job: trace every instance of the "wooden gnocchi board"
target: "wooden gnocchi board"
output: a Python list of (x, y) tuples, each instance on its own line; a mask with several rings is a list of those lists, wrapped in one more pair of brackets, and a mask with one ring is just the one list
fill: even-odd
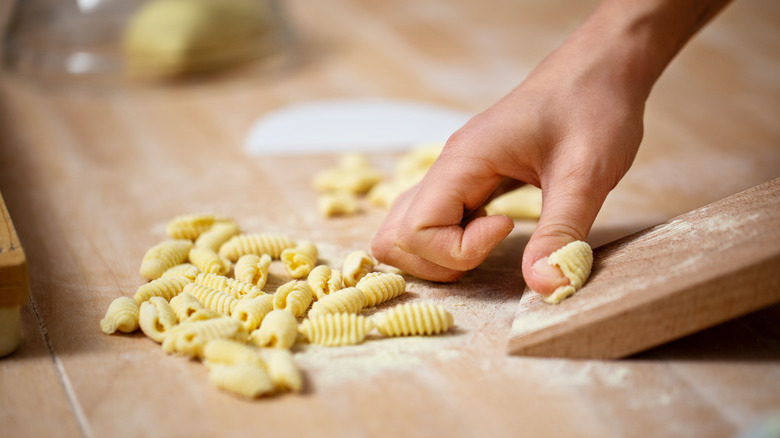
[(780, 301), (780, 177), (594, 250), (594, 269), (589, 280), (578, 293), (556, 306), (544, 303), (537, 294), (527, 291), (523, 295), (513, 324), (508, 347), (510, 354), (551, 357), (586, 358), (620, 358), (681, 337)]

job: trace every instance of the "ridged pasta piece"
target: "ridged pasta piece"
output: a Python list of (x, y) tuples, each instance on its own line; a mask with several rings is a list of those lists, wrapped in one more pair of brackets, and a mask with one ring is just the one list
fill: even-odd
[(510, 191), (499, 196), (490, 201), (485, 207), (485, 213), (488, 215), (504, 215), (514, 219), (539, 219), (542, 208), (542, 190), (528, 183), (520, 188)]
[(266, 369), (266, 364), (258, 349), (245, 343), (227, 339), (218, 339), (207, 342), (203, 352), (204, 363), (208, 366), (219, 365), (251, 365)]
[(288, 350), (282, 349), (265, 348), (261, 350), (261, 355), (265, 362), (268, 374), (277, 389), (296, 392), (300, 392), (303, 386), (303, 379), (300, 371), (294, 361), (292, 353)]
[(219, 275), (223, 275), (228, 273), (231, 267), (230, 261), (221, 257), (212, 249), (204, 247), (193, 247), (189, 252), (188, 257), (190, 262), (196, 266), (202, 273), (210, 273)]
[(190, 263), (183, 263), (172, 267), (168, 269), (162, 274), (160, 278), (175, 277), (185, 277), (194, 280), (201, 271), (194, 265)]
[(373, 316), (377, 329), (382, 335), (387, 336), (430, 335), (446, 332), (454, 323), (452, 315), (443, 307), (429, 303), (410, 303), (396, 306), (380, 314)]
[(342, 269), (344, 287), (352, 287), (356, 285), (360, 279), (373, 270), (377, 263), (377, 261), (365, 251), (359, 250), (360, 251), (355, 251), (347, 255), (343, 263), (343, 271)]
[(591, 247), (585, 241), (575, 241), (570, 243), (551, 254), (548, 258), (548, 265), (559, 268), (565, 277), (571, 281), (569, 285), (559, 287), (549, 296), (544, 299), (545, 302), (555, 304), (572, 295), (582, 287), (589, 277), (591, 272), (593, 260), (593, 253)]
[(308, 313), (308, 317), (312, 318), (327, 313), (358, 313), (365, 307), (366, 297), (363, 291), (355, 287), (350, 287), (338, 291), (328, 295), (319, 300), (314, 303)]
[(139, 314), (139, 306), (132, 298), (126, 297), (119, 297), (111, 302), (104, 317), (100, 322), (101, 330), (106, 334), (112, 334), (118, 331), (126, 333), (130, 333), (134, 331), (138, 328)]
[(143, 257), (140, 269), (140, 274), (150, 280), (158, 279), (167, 269), (185, 262), (188, 254), (194, 243), (188, 240), (179, 239), (177, 240), (166, 240), (157, 244), (149, 249)]
[(311, 270), (307, 278), (307, 281), (312, 288), (314, 293), (314, 297), (318, 300), (334, 292), (343, 288), (343, 278), (340, 270), (332, 269), (326, 265), (320, 265)]
[(252, 298), (266, 294), (260, 288), (250, 283), (247, 283), (216, 274), (203, 273), (198, 275), (194, 282), (206, 286), (213, 288), (230, 295), (237, 299), (247, 297)]
[(262, 289), (265, 285), (267, 281), (269, 273), (269, 269), (272, 261), (271, 257), (267, 254), (260, 256), (253, 254), (246, 254), (239, 258), (234, 267), (234, 275), (236, 280), (245, 283), (252, 284)]
[(199, 235), (195, 241), (195, 246), (198, 247), (209, 248), (216, 252), (218, 251), (222, 244), (223, 244), (232, 237), (239, 234), (240, 230), (237, 224), (229, 220), (214, 223), (210, 228)]
[(302, 316), (306, 311), (313, 300), (313, 291), (307, 282), (298, 280), (293, 280), (280, 286), (273, 295), (273, 299), (274, 309), (285, 309), (290, 311), (297, 317)]
[(383, 179), (383, 174), (378, 170), (368, 166), (362, 167), (336, 167), (322, 170), (314, 175), (312, 183), (316, 191), (323, 192), (351, 192), (357, 194), (365, 193), (372, 187)]
[(348, 192), (340, 191), (338, 192), (324, 193), (318, 196), (317, 201), (317, 207), (320, 214), (326, 218), (337, 216), (343, 216), (354, 215), (360, 211), (358, 198), (354, 193)]
[(174, 239), (182, 239), (195, 240), (202, 233), (211, 228), (215, 221), (222, 219), (212, 214), (197, 213), (180, 215), (175, 217), (169, 221), (166, 227), (166, 232), (168, 236)]
[(242, 256), (248, 254), (254, 254), (258, 255), (267, 254), (273, 259), (278, 259), (283, 250), (296, 246), (294, 242), (286, 236), (277, 234), (254, 233), (252, 234), (241, 234), (234, 236), (221, 246), (219, 252), (220, 256), (224, 257), (233, 262), (237, 261)]
[(305, 336), (312, 344), (327, 346), (336, 346), (351, 345), (361, 343), (374, 326), (373, 320), (359, 315), (341, 313), (343, 314), (325, 314), (312, 318), (306, 319), (299, 325), (299, 332)]
[(396, 297), (404, 293), (406, 289), (406, 284), (404, 278), (400, 275), (393, 273), (385, 273), (375, 272), (368, 274), (358, 282), (356, 287), (364, 293), (366, 298), (365, 307), (372, 307)]
[(209, 377), (212, 383), (220, 389), (231, 393), (253, 399), (272, 392), (275, 390), (275, 386), (266, 372), (263, 368), (251, 365), (242, 364), (240, 365), (216, 365), (211, 368), (209, 372)]
[(235, 307), (231, 314), (232, 317), (240, 321), (248, 332), (250, 332), (258, 328), (267, 314), (274, 310), (273, 305), (273, 296), (268, 294), (250, 299), (241, 299)]
[(183, 291), (190, 294), (196, 298), (207, 308), (228, 316), (232, 313), (232, 311), (238, 303), (237, 299), (231, 295), (210, 287), (195, 283), (186, 285)]
[(201, 302), (197, 298), (186, 292), (183, 292), (173, 298), (168, 302), (176, 315), (179, 322), (187, 321), (194, 313), (205, 308)]
[(240, 322), (229, 317), (221, 317), (207, 320), (181, 323), (169, 330), (162, 344), (164, 351), (171, 354), (175, 353), (192, 357), (202, 357), (205, 346), (211, 341), (218, 339), (230, 339), (245, 343), (247, 335)]
[(139, 305), (143, 302), (148, 300), (153, 297), (161, 297), (168, 301), (175, 296), (182, 292), (185, 286), (193, 282), (188, 277), (161, 277), (139, 287), (134, 295), (134, 299)]
[(318, 250), (315, 244), (307, 240), (298, 243), (296, 247), (284, 249), (281, 254), (281, 259), (287, 271), (293, 278), (298, 279), (306, 277), (316, 265), (318, 254)]
[(169, 303), (163, 297), (152, 297), (150, 300), (142, 302), (140, 306), (139, 317), (139, 326), (142, 332), (148, 337), (158, 343), (162, 343), (168, 331), (173, 327), (178, 324), (178, 318)]
[(297, 327), (298, 325), (296, 317), (289, 310), (274, 310), (266, 315), (259, 328), (250, 333), (249, 337), (249, 341), (260, 347), (267, 347), (285, 349), (291, 348), (295, 343), (297, 339), (298, 333)]

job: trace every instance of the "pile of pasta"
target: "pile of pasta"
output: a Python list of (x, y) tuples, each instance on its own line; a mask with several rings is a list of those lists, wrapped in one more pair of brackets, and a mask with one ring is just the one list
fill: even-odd
[[(383, 173), (371, 165), (366, 156), (359, 154), (343, 154), (336, 166), (322, 170), (313, 176), (312, 185), (318, 193), (318, 210), (323, 217), (348, 216), (360, 213), (360, 199), (364, 197), (374, 206), (388, 209), (400, 195), (420, 182), (443, 150), (444, 143), (425, 143), (416, 146), (400, 156), (391, 179), (385, 179)], [(513, 219), (538, 219), (541, 213), (542, 203), (542, 194), (540, 189), (531, 185), (526, 185), (496, 197), (485, 207), (486, 215), (505, 215)]]
[[(175, 217), (168, 223), (167, 232), (169, 238), (151, 247), (142, 258), (140, 274), (150, 281), (139, 287), (133, 297), (119, 297), (110, 304), (100, 326), (105, 334), (130, 333), (139, 329), (168, 353), (200, 360), (208, 367), (211, 381), (219, 388), (249, 398), (289, 391), (297, 392), (302, 389), (302, 378), (291, 351), (300, 342), (332, 347), (362, 343), (373, 330), (380, 337), (441, 334), (453, 326), (453, 316), (441, 306), (424, 302), (398, 305), (369, 316), (362, 316), (363, 311), (398, 297), (407, 290), (402, 275), (375, 271), (377, 261), (363, 250), (346, 255), (340, 270), (318, 262), (318, 247), (310, 241), (294, 241), (283, 234), (243, 233), (232, 219), (210, 214), (188, 214)], [(290, 279), (271, 293), (264, 291), (272, 263), (282, 263)]]

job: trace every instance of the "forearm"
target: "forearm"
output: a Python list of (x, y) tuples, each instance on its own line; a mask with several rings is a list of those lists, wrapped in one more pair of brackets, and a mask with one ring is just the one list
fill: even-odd
[(593, 68), (611, 76), (607, 79), (639, 101), (644, 101), (660, 75), (691, 37), (728, 4), (731, 0), (603, 0), (589, 17), (551, 57), (564, 58), (574, 66), (586, 59), (608, 69)]

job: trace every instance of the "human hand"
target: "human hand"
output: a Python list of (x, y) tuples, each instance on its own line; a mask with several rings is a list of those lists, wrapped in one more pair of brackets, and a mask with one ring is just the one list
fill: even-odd
[(525, 281), (531, 289), (546, 295), (569, 282), (559, 270), (546, 264), (546, 256), (572, 241), (585, 239), (606, 197), (630, 167), (642, 138), (642, 117), (649, 86), (632, 80), (632, 66), (616, 55), (613, 48), (601, 50), (589, 48), (580, 37), (565, 45), (542, 62), (523, 83), (495, 105), (472, 119), (448, 140), (442, 153), (421, 182), (395, 203), (373, 241), (372, 252), (377, 259), (419, 277), (435, 281), (453, 281), (480, 264), (513, 229), (513, 221), (504, 216), (481, 216), (468, 221), (470, 214), (480, 209), (505, 177), (540, 187), (543, 193), (543, 208), (539, 223), (523, 253), (522, 270)]

